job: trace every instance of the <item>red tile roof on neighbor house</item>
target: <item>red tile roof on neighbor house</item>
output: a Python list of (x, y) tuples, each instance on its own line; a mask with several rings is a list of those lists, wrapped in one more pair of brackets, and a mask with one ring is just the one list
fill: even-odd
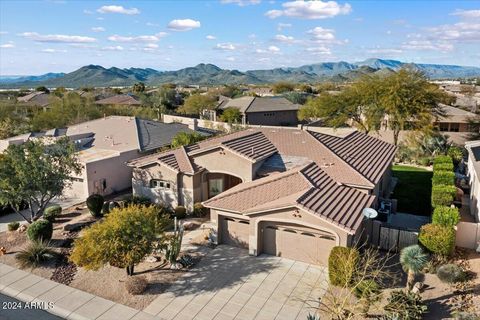
[(301, 208), (330, 222), (352, 233), (359, 227), (363, 218), (362, 209), (373, 204), (375, 197), (362, 192), (350, 187), (340, 185), (334, 181), (316, 164), (312, 162), (304, 166), (256, 180), (238, 185), (202, 203), (207, 207), (246, 215), (280, 208), (293, 207)]

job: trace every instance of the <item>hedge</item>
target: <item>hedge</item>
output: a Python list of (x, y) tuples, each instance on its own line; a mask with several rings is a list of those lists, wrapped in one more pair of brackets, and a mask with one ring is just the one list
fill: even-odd
[(438, 185), (454, 185), (455, 173), (451, 171), (434, 171), (432, 179), (432, 184), (433, 186)]
[(442, 163), (444, 163), (442, 164), (448, 163), (446, 164), (451, 163), (453, 164), (452, 158), (450, 156), (446, 155), (441, 155), (443, 156), (438, 156), (434, 158), (434, 165)]
[(61, 206), (57, 205), (52, 205), (54, 206), (47, 207), (44, 211), (44, 213), (43, 218), (53, 223), (60, 214), (61, 214), (62, 210)]
[(40, 240), (47, 241), (51, 240), (53, 232), (53, 226), (51, 222), (47, 220), (38, 220), (33, 222), (28, 228), (27, 230), (27, 234), (28, 238), (32, 241), (38, 241)]
[(455, 246), (455, 230), (451, 227), (447, 227), (435, 224), (427, 224), (421, 227), (418, 239), (421, 244), (430, 251), (436, 254), (447, 256), (451, 254)]
[(96, 217), (100, 217), (102, 215), (102, 211), (104, 202), (104, 198), (102, 195), (98, 194), (92, 194), (87, 198), (86, 203), (89, 210), (92, 216)]
[(443, 206), (450, 206), (452, 203), (455, 197), (456, 193), (456, 187), (451, 185), (433, 185), (432, 190), (431, 199), (432, 207)]
[(347, 286), (352, 282), (357, 263), (359, 259), (359, 253), (356, 248), (352, 248), (339, 246), (332, 247), (328, 260), (329, 269), (328, 270), (330, 283), (333, 285), (342, 287)]
[(432, 223), (435, 224), (447, 227), (453, 227), (459, 223), (460, 217), (459, 211), (457, 207), (452, 208), (447, 206), (437, 206), (434, 210), (432, 218)]
[(453, 163), (437, 163), (433, 165), (433, 168), (434, 172), (439, 171), (448, 171), (453, 172), (454, 168), (454, 167)]

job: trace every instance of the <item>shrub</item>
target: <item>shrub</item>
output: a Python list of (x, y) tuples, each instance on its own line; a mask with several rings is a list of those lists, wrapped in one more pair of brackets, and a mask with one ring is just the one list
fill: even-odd
[(51, 222), (47, 220), (38, 220), (34, 222), (28, 227), (27, 231), (27, 235), (30, 240), (35, 241), (41, 241), (39, 240), (47, 241), (51, 239), (52, 238), (53, 230), (53, 226)]
[(8, 231), (15, 231), (20, 227), (20, 223), (16, 221), (8, 223)]
[(104, 202), (103, 206), (102, 207), (102, 215), (105, 215), (109, 213), (110, 212), (109, 203), (110, 202)]
[(31, 241), (26, 248), (18, 253), (15, 258), (21, 269), (22, 268), (35, 268), (45, 262), (49, 260), (55, 259), (57, 257), (57, 253), (50, 247), (48, 242), (44, 241)]
[(133, 196), (125, 201), (126, 205), (140, 205), (149, 206), (153, 204), (149, 197), (134, 195)]
[(184, 219), (186, 216), (186, 208), (183, 206), (176, 206), (174, 210), (174, 216), (178, 218), (176, 219)]
[(368, 298), (380, 292), (380, 289), (378, 285), (375, 281), (371, 280), (362, 280), (355, 286), (354, 291), (355, 296), (360, 299), (361, 298)]
[(391, 292), (388, 301), (387, 305), (385, 305), (384, 309), (386, 312), (385, 319), (408, 320), (420, 320), (424, 317), (422, 315), (427, 312), (427, 306), (423, 302), (420, 295), (409, 292), (406, 292), (402, 290), (396, 290)]
[(359, 260), (359, 253), (357, 249), (337, 246), (331, 250), (328, 260), (328, 264), (329, 268), (328, 270), (330, 283), (336, 286), (348, 286), (351, 282), (354, 275), (355, 269), (357, 264)]
[(462, 159), (463, 157), (463, 149), (459, 147), (451, 146), (448, 150), (447, 154), (450, 156), (454, 163), (458, 164)]
[(61, 214), (62, 210), (61, 206), (57, 205), (52, 205), (54, 206), (47, 207), (44, 211), (44, 213), (43, 218), (53, 223), (57, 217)]
[(440, 266), (437, 270), (437, 275), (439, 279), (443, 282), (448, 283), (454, 283), (464, 281), (466, 278), (466, 274), (458, 265), (452, 264), (447, 264)]
[(455, 246), (455, 230), (451, 227), (447, 227), (435, 224), (427, 224), (421, 227), (420, 232), (418, 239), (421, 244), (430, 251), (436, 254), (447, 256), (452, 252)]
[(434, 171), (432, 179), (432, 184), (433, 186), (440, 185), (445, 185), (447, 186), (454, 185), (455, 173), (451, 171)]
[(204, 217), (206, 214), (207, 209), (200, 203), (195, 203), (193, 207), (193, 215), (196, 217)]
[(453, 172), (454, 167), (453, 163), (435, 163), (433, 167), (434, 172), (437, 171), (448, 171)]
[(125, 283), (126, 290), (131, 294), (136, 295), (142, 294), (146, 289), (148, 285), (148, 283), (146, 277), (142, 276), (131, 276), (133, 277), (128, 277), (128, 278)]
[(447, 163), (452, 163), (452, 158), (450, 156), (442, 155), (443, 156), (438, 156), (434, 158), (434, 165), (442, 163), (444, 164)]
[(435, 185), (433, 186), (432, 187), (432, 193), (431, 195), (432, 207), (441, 206), (450, 206), (452, 203), (456, 194), (456, 186)]
[(460, 219), (459, 211), (458, 208), (454, 207), (455, 208), (444, 206), (437, 206), (434, 210), (432, 218), (432, 223), (435, 224), (447, 227), (453, 227), (457, 225)]
[(104, 202), (104, 197), (101, 195), (97, 194), (93, 194), (88, 197), (86, 201), (87, 207), (92, 215), (92, 216), (96, 217), (100, 217), (102, 214), (102, 210)]

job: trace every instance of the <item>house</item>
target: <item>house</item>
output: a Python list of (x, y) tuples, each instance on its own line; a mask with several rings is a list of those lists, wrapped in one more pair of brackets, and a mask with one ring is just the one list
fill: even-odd
[(94, 193), (107, 195), (130, 188), (132, 181), (132, 168), (126, 165), (126, 162), (146, 155), (164, 147), (169, 146), (173, 137), (180, 132), (194, 132), (187, 125), (179, 124), (168, 124), (126, 116), (111, 116), (59, 129), (53, 129), (46, 132), (32, 133), (0, 141), (0, 151), (12, 144), (20, 144), (32, 139), (57, 139), (61, 137), (67, 137), (75, 143), (78, 151), (77, 155), (82, 168), (81, 174), (75, 176), (72, 185), (65, 193), (67, 197), (84, 199)]
[(131, 94), (119, 94), (121, 95), (116, 95), (102, 99), (96, 101), (95, 103), (101, 105), (120, 105), (137, 106), (142, 104), (138, 97), (135, 96)]
[(280, 126), (296, 126), (298, 123), (297, 113), (300, 108), (300, 105), (291, 103), (290, 101), (283, 97), (259, 97), (246, 96), (226, 101), (222, 101), (218, 107), (219, 112), (221, 112), (228, 108), (238, 108), (242, 115), (242, 124), (257, 125)]
[(480, 222), (480, 201), (479, 203), (480, 195), (480, 139), (479, 140), (466, 142), (465, 146), (468, 153), (468, 160), (467, 165), (468, 177), (470, 188), (470, 212), (472, 217), (475, 222)]
[(17, 98), (17, 101), (26, 105), (30, 106), (41, 107), (45, 109), (47, 109), (52, 102), (59, 99), (59, 98), (51, 94), (40, 91), (41, 92), (34, 92), (24, 96), (20, 97)]
[(266, 253), (313, 263), (325, 263), (331, 248), (337, 245), (349, 246), (362, 236), (364, 227), (363, 208), (376, 207), (378, 199), (390, 192), (390, 168), (396, 149), (393, 145), (354, 130), (338, 135), (288, 128), (271, 127), (249, 129), (210, 139), (192, 145), (154, 154), (131, 161), (129, 165), (134, 168), (132, 185), (134, 194), (146, 196), (156, 202), (172, 206), (183, 205), (191, 210), (194, 203), (202, 202), (210, 211), (210, 218), (216, 227), (218, 242), (248, 248), (251, 255)]
[(471, 132), (470, 122), (478, 116), (471, 112), (460, 109), (452, 106), (446, 105), (442, 105), (442, 108), (445, 113), (445, 116), (437, 118), (434, 124), (438, 127), (439, 131), (444, 132)]

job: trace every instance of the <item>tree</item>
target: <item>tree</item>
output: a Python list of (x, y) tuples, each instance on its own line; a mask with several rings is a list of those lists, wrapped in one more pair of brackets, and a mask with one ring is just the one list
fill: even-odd
[[(60, 196), (63, 192), (72, 182), (72, 173), (80, 173), (80, 166), (75, 155), (75, 150), (74, 146), (67, 138), (63, 138), (50, 145), (45, 144), (41, 141), (29, 141), (22, 145), (10, 145), (4, 153), (0, 154), (0, 203), (6, 204), (10, 204), (17, 213), (30, 223), (41, 217), (45, 208), (56, 197)], [(22, 205), (26, 202), (29, 206), (30, 217), (21, 212)]]
[(189, 133), (185, 132), (178, 132), (180, 133), (176, 134), (172, 140), (171, 146), (174, 148), (181, 146), (185, 146), (188, 145), (193, 144), (206, 138), (206, 136), (204, 136), (196, 132)]
[(300, 104), (302, 105), (306, 103), (308, 95), (304, 93), (296, 92), (288, 92), (283, 95), (286, 99), (295, 104)]
[(231, 107), (225, 109), (220, 117), (220, 120), (224, 122), (226, 122), (230, 124), (234, 123), (238, 123), (241, 122), (242, 118), (242, 115), (239, 109), (237, 108)]
[(217, 103), (216, 98), (210, 95), (193, 94), (186, 98), (183, 106), (179, 108), (179, 112), (181, 113), (195, 115), (199, 115), (202, 110), (206, 109), (210, 110), (214, 109)]
[(227, 97), (232, 98), (237, 97), (242, 95), (242, 90), (236, 86), (232, 85), (225, 85), (225, 87), (224, 87), (219, 90), (219, 94)]
[(295, 85), (294, 84), (289, 82), (282, 81), (274, 84), (273, 83), (272, 90), (275, 94), (279, 94), (287, 92), (292, 91), (295, 89)]
[(423, 269), (426, 265), (428, 261), (428, 255), (424, 251), (419, 245), (411, 245), (413, 246), (406, 247), (401, 250), (400, 257), (400, 262), (405, 272), (407, 272), (407, 290), (411, 290), (413, 287), (415, 279), (415, 275), (421, 273)]
[(138, 82), (133, 85), (133, 92), (138, 93), (143, 93), (145, 90), (145, 84), (142, 82)]
[(70, 258), (73, 263), (88, 270), (97, 270), (107, 264), (126, 269), (129, 276), (134, 275), (134, 266), (140, 262), (163, 242), (163, 234), (165, 229), (168, 224), (168, 217), (159, 214), (159, 209), (155, 206), (144, 206), (133, 205), (123, 208), (114, 208), (104, 220), (96, 223), (84, 231), (81, 237), (75, 240)]
[(49, 89), (46, 87), (44, 86), (40, 86), (36, 88), (35, 91), (39, 92), (50, 93)]

